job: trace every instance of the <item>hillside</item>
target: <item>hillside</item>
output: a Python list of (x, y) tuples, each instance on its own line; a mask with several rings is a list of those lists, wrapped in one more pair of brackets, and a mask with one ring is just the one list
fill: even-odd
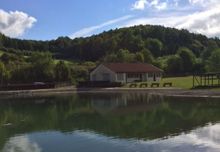
[(194, 73), (215, 72), (220, 72), (220, 40), (216, 38), (208, 38), (202, 35), (190, 33), (186, 30), (179, 30), (171, 28), (167, 28), (160, 26), (153, 26), (147, 25), (145, 26), (138, 26), (113, 30), (89, 37), (85, 38), (78, 38), (73, 40), (67, 37), (59, 37), (58, 39), (49, 41), (40, 41), (13, 39), (0, 34), (0, 84), (13, 83), (35, 82), (42, 81), (51, 82), (55, 81), (58, 82), (69, 81), (77, 83), (79, 81), (88, 79), (89, 71), (101, 62), (142, 62), (152, 64), (164, 70), (166, 76), (173, 76), (190, 75)]
[(49, 51), (55, 54), (56, 58), (67, 58), (76, 60), (81, 61), (95, 61), (99, 60), (109, 54), (115, 53), (121, 49), (128, 50), (133, 53), (146, 49), (150, 50), (154, 57), (157, 57), (175, 54), (177, 53), (178, 48), (183, 47), (189, 48), (197, 57), (214, 48), (218, 48), (220, 45), (220, 39), (210, 39), (205, 36), (197, 34), (190, 33), (186, 30), (179, 30), (171, 28), (167, 28), (160, 26), (153, 26), (147, 25), (145, 26), (138, 26), (132, 27), (113, 30), (96, 35), (91, 37), (85, 38), (78, 38), (73, 40), (67, 37), (59, 37), (58, 39), (49, 41), (42, 41), (24, 40), (14, 39), (7, 37), (3, 35), (0, 35), (0, 48), (3, 48), (5, 50), (20, 50), (24, 52), (31, 51)]

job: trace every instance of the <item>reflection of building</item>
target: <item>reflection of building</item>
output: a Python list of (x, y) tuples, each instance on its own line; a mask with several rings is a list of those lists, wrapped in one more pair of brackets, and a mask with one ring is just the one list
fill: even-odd
[(153, 108), (153, 107), (157, 105), (163, 101), (163, 97), (161, 96), (142, 93), (137, 94), (137, 93), (131, 94), (133, 93), (128, 94), (124, 93), (126, 94), (117, 94), (110, 96), (97, 97), (93, 97), (91, 100), (91, 104), (92, 106), (98, 113), (103, 114), (109, 113), (116, 114), (122, 114), (136, 112), (141, 112), (146, 111)]
[(90, 80), (93, 81), (103, 81), (116, 82), (120, 82), (124, 83), (138, 81), (160, 81), (162, 76), (163, 71), (160, 69), (150, 64), (136, 63), (111, 63), (107, 64), (101, 64), (90, 73)]

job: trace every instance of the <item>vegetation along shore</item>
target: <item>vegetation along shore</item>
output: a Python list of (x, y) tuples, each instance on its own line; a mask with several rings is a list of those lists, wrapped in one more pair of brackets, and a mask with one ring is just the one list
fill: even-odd
[[(83, 38), (71, 39), (67, 37), (60, 37), (55, 40), (46, 41), (24, 40), (10, 38), (0, 33), (0, 85), (2, 86), (10, 84), (32, 84), (37, 82), (52, 83), (61, 83), (65, 82), (76, 86), (80, 81), (88, 81), (90, 71), (100, 64), (108, 62), (135, 63), (149, 63), (163, 70), (165, 78), (162, 79), (161, 83), (166, 82), (171, 82), (173, 87), (187, 89), (192, 89), (192, 75), (196, 73), (218, 72), (220, 68), (220, 40), (217, 38), (208, 38), (204, 35), (191, 33), (186, 30), (179, 30), (172, 28), (166, 28), (162, 26), (143, 25), (113, 30), (89, 37)], [(128, 87), (127, 83), (124, 87)]]

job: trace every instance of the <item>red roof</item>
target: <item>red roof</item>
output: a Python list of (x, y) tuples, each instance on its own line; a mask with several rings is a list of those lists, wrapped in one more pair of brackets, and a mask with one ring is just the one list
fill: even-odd
[(102, 64), (111, 70), (112, 71), (116, 73), (141, 73), (158, 72), (162, 72), (164, 71), (150, 64), (140, 63), (105, 63), (107, 64)]

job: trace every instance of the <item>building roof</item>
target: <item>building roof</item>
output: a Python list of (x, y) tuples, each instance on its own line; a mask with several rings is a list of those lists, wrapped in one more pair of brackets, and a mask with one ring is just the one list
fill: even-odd
[(112, 71), (116, 73), (141, 73), (158, 72), (162, 72), (164, 71), (150, 64), (140, 63), (107, 63), (102, 65), (104, 65), (104, 66), (108, 68)]

